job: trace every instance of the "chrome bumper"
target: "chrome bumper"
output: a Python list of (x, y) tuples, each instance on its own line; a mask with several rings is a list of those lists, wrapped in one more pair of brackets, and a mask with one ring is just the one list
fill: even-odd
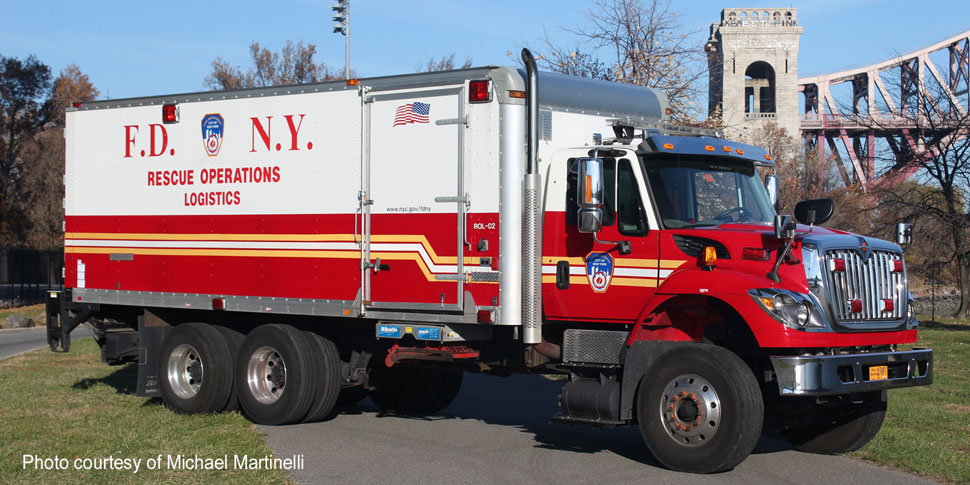
[[(801, 396), (842, 394), (924, 385), (932, 384), (932, 370), (933, 352), (931, 348), (907, 351), (824, 356), (774, 356), (770, 358), (777, 378), (780, 396)], [(870, 367), (887, 366), (888, 375), (886, 379), (870, 380)]]

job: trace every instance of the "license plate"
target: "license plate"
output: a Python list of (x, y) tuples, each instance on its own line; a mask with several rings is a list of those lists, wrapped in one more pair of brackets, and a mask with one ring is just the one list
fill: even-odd
[(871, 381), (884, 380), (888, 379), (888, 366), (873, 366), (869, 368), (869, 380)]

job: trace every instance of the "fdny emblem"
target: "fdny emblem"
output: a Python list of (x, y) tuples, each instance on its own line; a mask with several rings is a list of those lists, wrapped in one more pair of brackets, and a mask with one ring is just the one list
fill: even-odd
[(610, 284), (612, 277), (614, 262), (613, 257), (606, 253), (589, 253), (586, 258), (586, 269), (588, 281), (594, 292), (598, 293), (602, 293), (606, 292)]
[(203, 117), (201, 124), (202, 137), (205, 149), (208, 156), (217, 156), (220, 150), (222, 142), (224, 130), (224, 122), (223, 117), (219, 114), (208, 114)]

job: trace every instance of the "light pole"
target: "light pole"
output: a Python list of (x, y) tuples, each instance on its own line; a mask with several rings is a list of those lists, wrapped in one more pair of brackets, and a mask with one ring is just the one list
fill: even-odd
[(345, 79), (350, 79), (350, 70), (349, 29), (349, 6), (350, 0), (335, 0), (332, 8), (334, 12), (333, 16), (334, 24), (334, 33), (342, 33), (345, 37)]

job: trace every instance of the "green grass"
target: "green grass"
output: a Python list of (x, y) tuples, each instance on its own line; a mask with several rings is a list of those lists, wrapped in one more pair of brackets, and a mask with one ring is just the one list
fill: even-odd
[(949, 482), (970, 483), (970, 387), (970, 322), (938, 318), (939, 322), (921, 325), (918, 346), (934, 348), (934, 381), (932, 385), (890, 391), (887, 417), (881, 431), (872, 442), (854, 454), (856, 457)]
[(37, 318), (40, 315), (44, 314), (45, 310), (45, 304), (37, 304), (39, 305), (34, 305), (8, 309), (0, 310), (0, 328), (3, 328), (3, 323), (9, 315), (22, 315), (34, 319), (37, 326), (41, 325)]
[[(0, 361), (0, 482), (40, 483), (190, 482), (275, 483), (291, 481), (285, 472), (278, 470), (235, 470), (232, 456), (262, 457), (273, 454), (257, 430), (238, 413), (192, 416), (177, 415), (166, 408), (160, 400), (134, 397), (134, 388), (137, 369), (135, 365), (112, 367), (100, 364), (98, 348), (91, 338), (77, 341), (70, 354), (57, 354), (40, 350)], [(72, 465), (76, 458), (142, 458), (141, 470), (136, 474), (125, 470), (92, 471), (71, 469), (63, 471), (24, 470), (23, 454), (67, 458)], [(161, 455), (209, 458), (230, 457), (227, 471), (183, 470), (146, 470), (146, 459)]]

